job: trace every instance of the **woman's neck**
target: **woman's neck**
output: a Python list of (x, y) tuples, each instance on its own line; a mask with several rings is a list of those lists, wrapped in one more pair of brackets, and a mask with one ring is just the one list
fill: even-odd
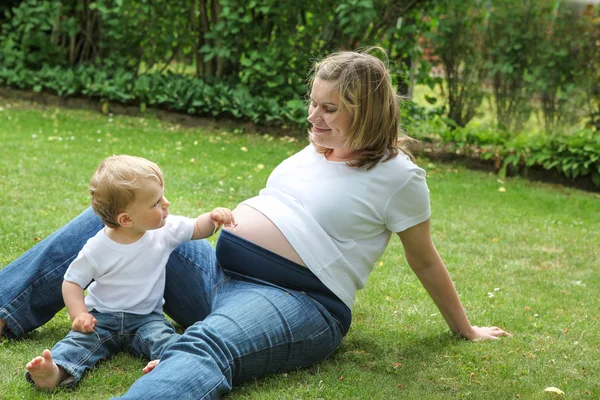
[(326, 159), (329, 161), (334, 161), (343, 162), (350, 161), (356, 158), (356, 153), (353, 151), (342, 149), (332, 149), (332, 151), (327, 153), (326, 154)]

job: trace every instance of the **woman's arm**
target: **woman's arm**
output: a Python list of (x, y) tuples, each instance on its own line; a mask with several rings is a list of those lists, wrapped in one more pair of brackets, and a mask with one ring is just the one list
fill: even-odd
[(450, 328), (454, 333), (470, 340), (496, 339), (500, 336), (510, 336), (510, 334), (497, 327), (477, 327), (470, 324), (450, 276), (431, 238), (430, 229), (430, 221), (428, 220), (397, 234), (402, 242), (408, 263), (437, 306)]

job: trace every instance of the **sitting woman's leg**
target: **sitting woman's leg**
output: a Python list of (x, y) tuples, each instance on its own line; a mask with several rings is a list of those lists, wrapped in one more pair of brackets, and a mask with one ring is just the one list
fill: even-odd
[(161, 361), (154, 370), (138, 380), (122, 398), (127, 399), (149, 398), (153, 399), (176, 398), (217, 399), (231, 390), (232, 386), (269, 374), (282, 372), (313, 364), (327, 358), (339, 345), (342, 338), (342, 326), (326, 309), (304, 293), (286, 290), (279, 287), (230, 278), (226, 278), (214, 291), (214, 309), (208, 317), (188, 328), (184, 334), (164, 352)]
[(0, 317), (6, 324), (3, 334), (11, 338), (18, 338), (49, 321), (64, 305), (61, 288), (64, 274), (70, 263), (77, 255), (88, 239), (96, 234), (104, 226), (99, 218), (89, 208), (62, 228), (30, 249), (20, 257), (0, 270)]
[(166, 266), (166, 279), (164, 297), (165, 301), (164, 310), (171, 318), (184, 328), (204, 319), (212, 310), (213, 291), (225, 278), (223, 271), (216, 262), (215, 251), (211, 244), (205, 240), (196, 240), (182, 244), (173, 251)]

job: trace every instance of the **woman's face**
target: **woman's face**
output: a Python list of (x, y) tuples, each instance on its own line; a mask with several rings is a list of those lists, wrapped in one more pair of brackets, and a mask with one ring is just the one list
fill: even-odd
[(343, 149), (345, 135), (351, 125), (353, 117), (352, 112), (344, 108), (341, 103), (339, 91), (334, 88), (334, 82), (322, 80), (316, 77), (311, 90), (311, 101), (307, 119), (311, 124), (312, 139), (317, 145), (330, 149)]

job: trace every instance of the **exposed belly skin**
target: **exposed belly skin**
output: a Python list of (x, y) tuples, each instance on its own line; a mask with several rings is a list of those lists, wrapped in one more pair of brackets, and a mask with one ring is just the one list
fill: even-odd
[(244, 205), (239, 205), (232, 211), (237, 225), (236, 227), (226, 227), (224, 229), (253, 243), (290, 260), (298, 264), (305, 266), (303, 261), (278, 228), (263, 214), (251, 207)]

